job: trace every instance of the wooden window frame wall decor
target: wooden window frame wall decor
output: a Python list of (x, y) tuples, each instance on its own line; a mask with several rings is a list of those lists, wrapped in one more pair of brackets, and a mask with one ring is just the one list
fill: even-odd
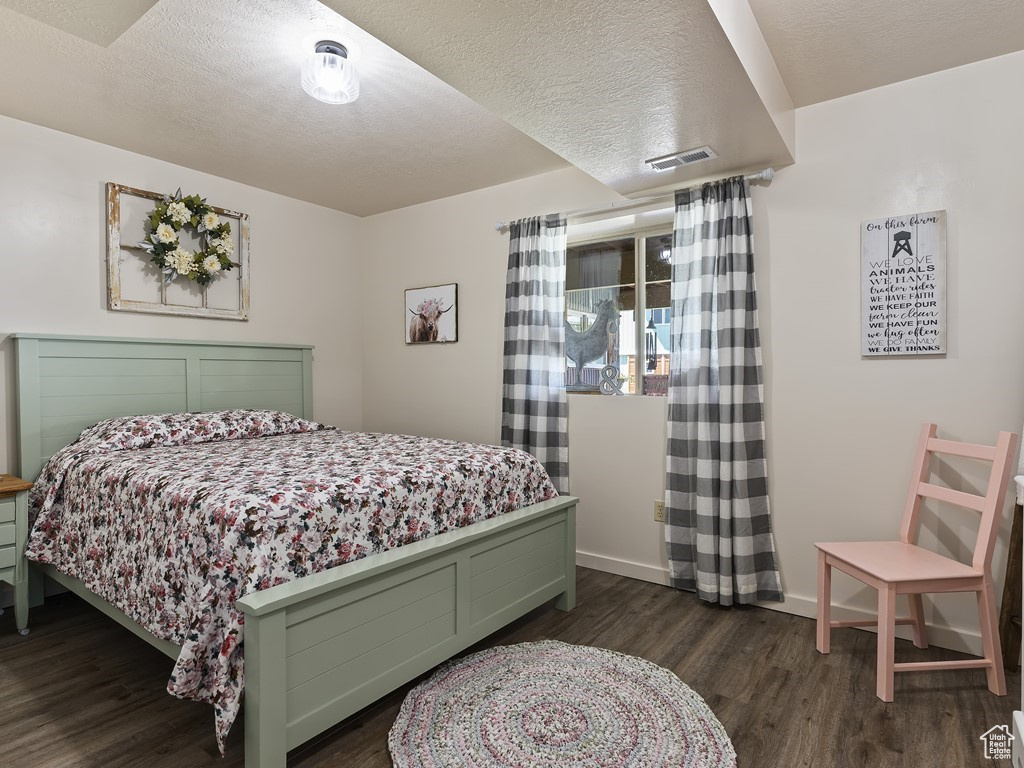
[(122, 243), (121, 222), (121, 196), (125, 195), (150, 200), (155, 204), (164, 200), (165, 194), (143, 190), (111, 182), (106, 184), (107, 214), (107, 309), (117, 311), (247, 321), (249, 317), (250, 296), (249, 281), (249, 218), (247, 214), (209, 205), (210, 209), (223, 219), (228, 219), (238, 237), (236, 260), (239, 265), (237, 277), (239, 295), (237, 308), (208, 307), (208, 286), (201, 286), (201, 307), (168, 302), (168, 284), (161, 278), (159, 288), (160, 302), (137, 300), (122, 294), (121, 262), (125, 251), (144, 259), (149, 257), (136, 243), (142, 240), (146, 233), (142, 231), (128, 237), (129, 243)]

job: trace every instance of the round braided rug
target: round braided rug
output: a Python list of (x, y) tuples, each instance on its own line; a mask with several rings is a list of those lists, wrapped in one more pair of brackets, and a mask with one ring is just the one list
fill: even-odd
[(726, 732), (705, 702), (673, 673), (646, 660), (598, 648), (547, 641), (492, 648), (445, 664), (408, 694), (388, 738), (395, 768), (721, 768), (736, 768), (736, 754)]

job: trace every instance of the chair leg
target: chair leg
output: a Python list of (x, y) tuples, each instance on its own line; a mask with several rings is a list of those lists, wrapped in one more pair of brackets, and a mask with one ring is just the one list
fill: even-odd
[(831, 584), (831, 566), (827, 563), (825, 553), (819, 549), (818, 556), (818, 587), (816, 637), (816, 646), (818, 651), (823, 654), (828, 654), (830, 650), (830, 642), (831, 620), (830, 616)]
[(878, 698), (886, 702), (893, 702), (894, 680), (895, 604), (896, 600), (895, 584), (880, 584), (878, 590), (878, 633), (877, 656), (877, 684), (876, 691)]
[(924, 619), (923, 602), (921, 594), (908, 594), (908, 598), (910, 613), (913, 624), (913, 638), (915, 646), (922, 649), (929, 648), (928, 644), (926, 627)]
[(980, 625), (982, 638), (984, 657), (991, 662), (991, 666), (987, 669), (987, 677), (988, 687), (991, 692), (1000, 696), (1006, 695), (1005, 677), (998, 629), (993, 587), (992, 582), (987, 580), (982, 589), (978, 591)]

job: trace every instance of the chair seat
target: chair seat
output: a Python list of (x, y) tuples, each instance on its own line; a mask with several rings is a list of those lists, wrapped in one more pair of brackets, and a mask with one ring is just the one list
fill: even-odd
[(816, 547), (833, 558), (851, 565), (883, 582), (920, 581), (982, 578), (982, 572), (960, 562), (937, 554), (929, 550), (899, 541), (868, 541), (864, 542), (831, 542), (815, 543)]

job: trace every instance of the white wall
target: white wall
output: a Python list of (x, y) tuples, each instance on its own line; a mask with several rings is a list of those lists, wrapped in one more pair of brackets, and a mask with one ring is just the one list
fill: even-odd
[[(12, 349), (9, 333), (25, 332), (314, 344), (314, 397), (316, 418), (347, 427), (360, 427), (362, 416), (361, 339), (357, 330), (361, 321), (362, 221), (356, 217), (122, 150), (0, 116), (0, 397), (7, 407), (0, 410), (0, 472), (15, 469)], [(217, 206), (249, 213), (251, 226), (251, 320), (243, 322), (109, 312), (105, 307), (105, 184), (108, 180), (153, 191), (199, 193)]]
[[(489, 443), (500, 443), (503, 317), (508, 236), (496, 234), (492, 223), (547, 212), (584, 208), (621, 198), (577, 169), (568, 169), (367, 218), (368, 257), (363, 271), (371, 321), (363, 327), (364, 426), (367, 430), (421, 434)], [(663, 495), (665, 401), (654, 398), (605, 398), (569, 395), (571, 491), (582, 498), (578, 521), (579, 562), (658, 581), (665, 567), (661, 527), (652, 520), (653, 500)], [(405, 345), (403, 289), (457, 281), (459, 301), (459, 342), (451, 345)]]
[[(567, 169), (366, 218), (367, 257), (362, 267), (368, 320), (363, 327), (363, 421), (366, 429), (493, 443), (500, 440), (500, 417), (505, 279), (509, 236), (496, 233), (494, 222), (602, 203), (621, 197), (579, 170)], [(458, 282), (458, 343), (441, 345), (406, 345), (404, 289)]]
[[(814, 541), (895, 537), (919, 426), (932, 419), (952, 438), (993, 442), (999, 429), (1019, 430), (1024, 419), (1024, 352), (1016, 335), (1024, 325), (1024, 264), (1017, 234), (1024, 163), (1016, 135), (1024, 117), (1020, 100), (1007, 97), (1024, 78), (1024, 54), (1016, 54), (797, 110), (798, 163), (780, 172), (771, 188), (754, 188), (756, 265), (765, 360), (770, 483), (776, 538), (787, 601), (778, 609), (813, 616), (816, 585)], [(609, 198), (607, 192), (571, 169), (368, 219), (368, 260), (363, 276), (369, 305), (379, 307), (379, 320), (364, 329), (364, 423), (367, 429), (411, 432), (493, 442), (499, 438), (501, 315), (507, 237), (495, 237), (490, 222), (552, 210), (584, 207)], [(665, 400), (570, 396), (570, 484), (581, 501), (578, 536), (579, 563), (654, 581), (667, 580), (661, 526), (652, 521), (652, 501), (663, 494)], [(942, 359), (861, 359), (859, 349), (859, 227), (862, 220), (935, 209), (948, 210), (948, 354)], [(402, 288), (449, 281), (460, 283), (460, 343), (449, 347), (406, 347), (402, 342)], [(929, 610), (936, 644), (977, 650), (977, 615), (971, 599), (940, 595)], [(973, 531), (970, 522), (942, 523), (928, 516), (923, 540), (962, 556)], [(874, 594), (836, 576), (835, 596), (852, 614), (873, 609)], [(997, 589), (1001, 588), (1009, 526), (1007, 516), (996, 552)]]
[[(993, 443), (999, 430), (1020, 431), (1024, 416), (1024, 350), (1019, 337), (1024, 325), (1024, 264), (1019, 233), (1024, 165), (1018, 133), (1024, 114), (1021, 100), (1008, 97), (1024, 78), (1024, 54), (1018, 53), (801, 109), (797, 111), (798, 163), (780, 172), (771, 188), (755, 196), (755, 233), (767, 352), (769, 455), (776, 535), (790, 610), (811, 612), (815, 597), (814, 540), (894, 538), (921, 422), (936, 421), (942, 433), (957, 439)], [(859, 222), (873, 218), (938, 209), (947, 210), (947, 356), (939, 359), (878, 359), (859, 356)], [(965, 596), (938, 596), (930, 620), (976, 637), (978, 622), (974, 600)], [(962, 557), (975, 529), (968, 518), (927, 519), (924, 542), (940, 544)], [(875, 594), (837, 575), (835, 598), (857, 608), (872, 609)], [(1005, 515), (995, 558), (997, 593), (1001, 590), (1009, 529), (1009, 514)]]
[(655, 499), (664, 499), (666, 428), (666, 398), (660, 397), (569, 395), (570, 491), (581, 498), (577, 523), (577, 562), (581, 565), (658, 583), (667, 583), (667, 558), (664, 542), (664, 526), (653, 519)]

